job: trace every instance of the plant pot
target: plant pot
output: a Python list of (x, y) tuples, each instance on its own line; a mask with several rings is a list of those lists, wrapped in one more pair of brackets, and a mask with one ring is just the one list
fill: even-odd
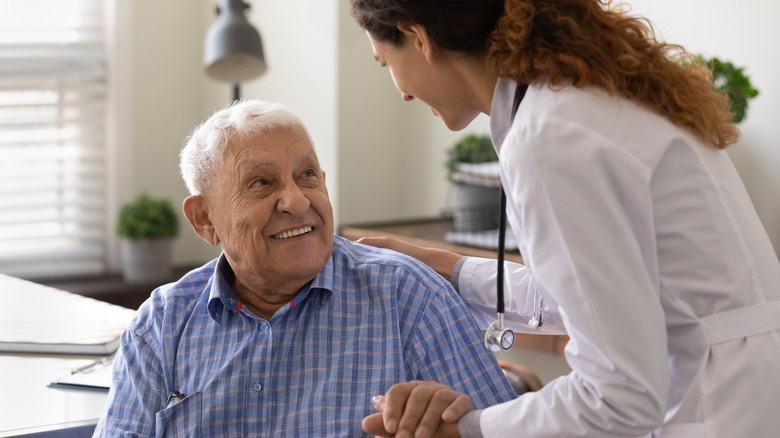
[(120, 250), (123, 269), (123, 277), (125, 282), (133, 284), (162, 284), (170, 281), (172, 276), (171, 255), (172, 238), (157, 238), (155, 239), (141, 239), (133, 241), (125, 239), (120, 239)]
[(499, 228), (500, 200), (500, 187), (488, 187), (463, 184), (453, 184), (453, 226), (455, 231), (478, 231)]

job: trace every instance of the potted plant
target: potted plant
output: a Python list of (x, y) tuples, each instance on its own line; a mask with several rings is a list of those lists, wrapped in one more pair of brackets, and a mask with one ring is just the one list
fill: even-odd
[(170, 280), (172, 272), (171, 261), (171, 245), (179, 230), (177, 217), (174, 209), (169, 201), (165, 199), (157, 199), (143, 194), (131, 202), (124, 205), (120, 210), (116, 224), (116, 232), (120, 239), (120, 250), (123, 269), (123, 277), (127, 283), (142, 284), (147, 284), (164, 282)]
[(492, 140), (488, 135), (467, 134), (452, 146), (447, 152), (448, 157), (445, 163), (448, 173), (448, 180), (452, 183), (453, 191), (453, 206), (452, 210), (453, 226), (456, 231), (477, 231), (497, 228), (500, 205), (500, 180), (498, 172), (498, 158), (492, 144)]
[(708, 65), (711, 69), (713, 77), (713, 83), (716, 89), (729, 97), (734, 115), (734, 123), (738, 124), (743, 121), (746, 115), (749, 100), (756, 97), (759, 93), (757, 89), (753, 88), (749, 78), (744, 72), (744, 68), (740, 67), (735, 67), (731, 62), (723, 61), (716, 57), (708, 59), (699, 54), (699, 59), (703, 64)]

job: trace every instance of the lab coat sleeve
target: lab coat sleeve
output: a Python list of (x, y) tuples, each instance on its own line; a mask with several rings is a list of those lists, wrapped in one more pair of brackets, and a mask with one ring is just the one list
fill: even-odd
[[(493, 437), (547, 437), (566, 436), (633, 437), (645, 435), (658, 427), (663, 421), (670, 386), (664, 317), (657, 290), (650, 172), (620, 147), (582, 125), (544, 115), (535, 115), (513, 122), (525, 125), (510, 132), (499, 154), (508, 201), (510, 223), (524, 243), (526, 271), (513, 269), (510, 287), (513, 310), (528, 314), (528, 292), (531, 284), (540, 289), (557, 307), (557, 316), (570, 339), (564, 351), (572, 372), (549, 383), (539, 391), (525, 394), (516, 400), (485, 409), (479, 418), (483, 435)], [(489, 298), (466, 292), (472, 307), (492, 302)]]
[[(534, 314), (534, 291), (536, 287), (527, 267), (519, 263), (505, 262), (505, 288), (504, 292), (505, 310), (504, 321), (507, 327), (516, 332), (543, 334), (565, 334), (565, 328), (562, 323), (556, 304), (552, 298), (539, 290), (540, 296), (544, 298), (543, 317), (543, 324), (540, 331), (529, 329), (528, 322)], [(470, 312), (481, 329), (485, 330), (497, 319), (497, 294), (496, 278), (497, 260), (474, 257), (467, 257), (463, 262), (458, 281), (459, 291)]]

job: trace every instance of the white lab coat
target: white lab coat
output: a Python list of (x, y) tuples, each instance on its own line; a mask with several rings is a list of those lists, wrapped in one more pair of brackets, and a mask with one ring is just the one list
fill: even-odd
[[(508, 198), (508, 222), (516, 235), (526, 266), (507, 263), (506, 322), (515, 330), (528, 332), (527, 322), (533, 312), (533, 289), (538, 288), (546, 302), (543, 333), (568, 333), (570, 340), (564, 351), (572, 372), (553, 381), (539, 391), (482, 411), (479, 425), (485, 437), (741, 437), (780, 437), (780, 264), (727, 153), (702, 145), (694, 136), (648, 110), (594, 88), (552, 90), (540, 84), (531, 85), (512, 124), (510, 114), (516, 83), (501, 78), (495, 90), (491, 119), (492, 137), (499, 153), (501, 176)], [(495, 320), (495, 260), (472, 258), (463, 262), (458, 281), (460, 293), (483, 329)]]

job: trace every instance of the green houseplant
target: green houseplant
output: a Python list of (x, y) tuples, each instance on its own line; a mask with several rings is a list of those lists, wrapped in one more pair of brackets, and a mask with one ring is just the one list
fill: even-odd
[(168, 200), (155, 198), (144, 193), (132, 201), (122, 206), (118, 214), (115, 230), (120, 239), (120, 248), (124, 278), (127, 283), (148, 284), (163, 282), (169, 280), (172, 272), (171, 263), (171, 247), (172, 241), (178, 234), (179, 230), (178, 221), (174, 208)]
[(447, 150), (447, 158), (445, 165), (448, 171), (448, 179), (453, 182), (452, 176), (457, 170), (457, 163), (470, 163), (475, 164), (489, 162), (498, 161), (497, 155), (493, 147), (491, 138), (485, 134), (467, 134)]
[(704, 64), (709, 66), (712, 72), (713, 78), (713, 85), (719, 91), (726, 94), (729, 98), (731, 102), (734, 115), (734, 123), (738, 124), (745, 119), (748, 107), (749, 100), (754, 98), (760, 93), (752, 85), (750, 79), (744, 72), (744, 68), (734, 66), (731, 62), (723, 61), (716, 57), (708, 59), (699, 54), (699, 60)]
[(463, 163), (472, 164), (481, 164), (497, 162), (498, 158), (492, 144), (491, 138), (485, 134), (467, 134), (459, 139), (447, 152), (447, 158), (445, 164), (448, 173), (447, 178), (452, 183), (453, 203), (451, 214), (455, 231), (463, 231), (470, 232), (497, 228), (500, 205), (500, 182), (497, 175), (473, 174), (464, 171), (458, 166)]

